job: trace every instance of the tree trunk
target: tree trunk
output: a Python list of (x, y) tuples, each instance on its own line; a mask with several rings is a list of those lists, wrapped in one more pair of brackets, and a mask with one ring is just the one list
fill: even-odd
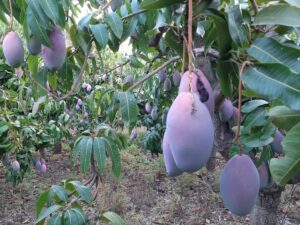
[(252, 212), (250, 218), (250, 225), (276, 225), (277, 223), (277, 210), (280, 203), (280, 198), (281, 194), (284, 189), (284, 187), (276, 185), (277, 184), (273, 184), (269, 187), (267, 187), (260, 190), (258, 198), (255, 207)]

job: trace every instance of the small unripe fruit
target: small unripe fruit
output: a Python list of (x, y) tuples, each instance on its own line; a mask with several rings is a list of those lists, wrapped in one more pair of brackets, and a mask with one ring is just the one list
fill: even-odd
[(47, 167), (46, 164), (42, 164), (40, 168), (40, 170), (43, 174), (44, 173), (47, 171)]
[(164, 82), (164, 91), (170, 91), (172, 87), (172, 84), (170, 79), (168, 78), (166, 78)]
[(169, 142), (167, 139), (167, 134), (166, 136), (167, 131), (166, 130), (163, 138), (162, 145), (162, 146), (164, 161), (165, 166), (168, 176), (175, 177), (173, 176), (177, 176), (183, 173), (176, 165), (171, 151), (170, 149)]
[(134, 77), (131, 75), (130, 75), (126, 77), (125, 82), (126, 83), (130, 83), (132, 85), (134, 81)]
[(132, 141), (136, 139), (137, 137), (137, 130), (135, 129), (133, 129), (130, 136), (130, 140)]
[(50, 31), (49, 36), (49, 40), (51, 45), (51, 49), (45, 46), (42, 47), (42, 52), (41, 54), (44, 60), (45, 64), (48, 69), (53, 70), (53, 69), (57, 70), (61, 68), (65, 62), (66, 58), (66, 47), (65, 38), (62, 32), (59, 28), (55, 27)]
[(92, 88), (90, 84), (87, 84), (86, 91), (89, 92), (93, 89)]
[(111, 3), (111, 7), (112, 11), (116, 11), (122, 4), (122, 1), (120, 0), (113, 0)]
[(181, 76), (179, 72), (177, 71), (175, 71), (172, 78), (173, 78), (173, 83), (176, 87), (177, 86), (179, 85), (181, 80)]
[(42, 165), (40, 160), (36, 160), (35, 165), (36, 170), (40, 171), (41, 167), (41, 165)]
[(232, 117), (234, 112), (234, 108), (231, 101), (227, 99), (225, 99), (221, 105), (219, 111), (219, 116), (221, 121), (224, 122), (228, 122), (231, 117)]
[(152, 111), (151, 112), (151, 116), (152, 120), (157, 120), (158, 116), (158, 108), (157, 107), (153, 107)]
[(77, 100), (77, 105), (81, 106), (82, 104), (82, 100), (80, 99)]
[(258, 168), (258, 170), (260, 181), (260, 188), (264, 188), (268, 186), (269, 182), (269, 180), (270, 176), (268, 167), (267, 163), (263, 162)]
[(14, 67), (18, 67), (23, 63), (24, 59), (24, 50), (23, 46), (22, 41), (17, 33), (16, 33), (12, 31), (8, 33), (7, 33), (5, 37), (4, 38), (2, 47), (3, 49), (3, 53), (6, 59), (10, 66)]
[(12, 167), (13, 171), (17, 172), (18, 171), (20, 170), (20, 165), (18, 161), (16, 160), (12, 163)]
[(85, 89), (86, 89), (88, 84), (85, 82), (82, 84), (82, 88)]
[(270, 145), (270, 146), (272, 150), (273, 151), (277, 153), (281, 153), (283, 152), (283, 148), (281, 143), (283, 139), (284, 136), (283, 135), (278, 129), (275, 134), (273, 142)]
[(41, 43), (37, 38), (36, 40), (35, 36), (31, 36), (28, 43), (27, 42), (27, 47), (30, 54), (33, 55), (38, 55), (41, 51), (41, 47), (42, 47)]
[(234, 214), (240, 216), (245, 216), (251, 212), (255, 204), (259, 191), (260, 186), (259, 175), (257, 169), (251, 159), (248, 155), (242, 154), (244, 155), (236, 155), (231, 158), (226, 164), (220, 176), (220, 193), (224, 203), (227, 208)]
[(167, 70), (163, 69), (159, 71), (158, 74), (159, 82), (161, 83), (165, 81), (166, 77), (166, 71)]
[(196, 100), (197, 96), (188, 92), (182, 92), (177, 96), (168, 113), (166, 125), (167, 132), (167, 136), (172, 154), (173, 154), (174, 160), (178, 168), (182, 171), (189, 172), (193, 172), (198, 170), (206, 164), (212, 152), (214, 140), (214, 129), (212, 120), (208, 110), (204, 104), (200, 101)]
[(75, 108), (77, 109), (75, 110), (80, 110), (80, 105), (76, 104)]
[(238, 122), (238, 108), (234, 107), (233, 109), (233, 113), (231, 117), (228, 122), (229, 122), (229, 124), (231, 128), (235, 126), (237, 126)]
[(151, 104), (147, 102), (145, 105), (145, 109), (147, 113), (150, 113), (152, 109)]

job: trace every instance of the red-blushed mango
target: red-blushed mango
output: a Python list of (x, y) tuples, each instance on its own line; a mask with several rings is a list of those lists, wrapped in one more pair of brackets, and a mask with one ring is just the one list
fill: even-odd
[(170, 79), (168, 78), (166, 78), (164, 82), (164, 91), (170, 91), (172, 87), (172, 84)]
[(212, 120), (208, 110), (204, 104), (199, 101), (196, 94), (188, 92), (182, 92), (177, 96), (168, 113), (166, 125), (166, 129), (168, 130), (167, 137), (169, 141), (170, 148), (177, 166), (181, 170), (185, 172), (193, 172), (198, 170), (206, 164), (212, 152), (214, 140), (214, 129)]
[(27, 46), (28, 50), (31, 55), (38, 55), (41, 51), (41, 43), (37, 38), (36, 40), (35, 36), (31, 36), (27, 44)]
[(268, 186), (270, 177), (269, 169), (267, 164), (268, 163), (264, 162), (258, 167), (258, 171), (260, 180), (260, 188), (264, 188)]
[(45, 65), (48, 69), (53, 70), (53, 69), (57, 70), (61, 68), (65, 62), (66, 58), (66, 47), (65, 38), (62, 32), (58, 27), (54, 27), (49, 33), (49, 39), (51, 44), (51, 48), (49, 48), (45, 46), (42, 47), (42, 52), (41, 54), (44, 60)]
[(179, 72), (176, 70), (173, 75), (172, 77), (173, 81), (173, 83), (176, 87), (177, 86), (179, 85), (181, 80), (181, 76)]
[(225, 99), (221, 105), (219, 109), (219, 116), (221, 121), (224, 122), (228, 122), (233, 115), (234, 111), (234, 108), (231, 101), (227, 99)]
[(147, 113), (150, 113), (152, 109), (152, 107), (150, 103), (148, 101), (145, 105), (145, 109)]
[(112, 11), (116, 11), (122, 4), (122, 1), (120, 0), (113, 0), (110, 5), (112, 10)]
[(164, 161), (165, 166), (168, 176), (175, 177), (173, 176), (177, 176), (183, 173), (176, 165), (171, 151), (170, 148), (169, 143), (167, 139), (167, 134), (166, 136), (167, 131), (166, 130), (163, 138), (162, 145), (162, 146)]
[[(212, 88), (209, 82), (205, 76), (200, 70), (196, 69), (191, 75), (192, 82), (191, 83), (191, 88), (192, 92), (194, 92), (200, 97), (200, 101), (205, 104), (209, 111), (211, 116), (214, 114), (215, 102)], [(184, 92), (189, 92), (190, 90), (190, 80), (189, 76), (190, 74), (188, 70), (187, 72), (185, 72), (181, 78), (181, 80), (179, 88), (179, 93)]]
[(226, 164), (220, 176), (220, 193), (224, 203), (227, 208), (234, 214), (240, 216), (244, 216), (250, 213), (255, 205), (256, 201), (259, 191), (260, 183), (258, 171), (250, 157), (247, 155), (243, 154), (233, 156)]
[(273, 152), (280, 153), (284, 152), (283, 151), (283, 148), (281, 143), (284, 136), (283, 135), (278, 129), (275, 133), (274, 139), (272, 143), (271, 142), (270, 146)]
[(13, 160), (12, 167), (13, 171), (16, 172), (20, 170), (20, 165), (18, 161), (16, 159), (14, 162)]
[(151, 116), (152, 120), (157, 120), (158, 116), (158, 108), (155, 106), (154, 106), (151, 111)]
[(40, 172), (42, 173), (46, 173), (47, 169), (47, 168), (46, 164), (42, 164), (40, 168)]
[(23, 63), (24, 59), (24, 50), (23, 46), (22, 41), (19, 36), (16, 32), (11, 31), (6, 34), (3, 40), (3, 46), (2, 44), (3, 52), (3, 53), (6, 59), (10, 66), (14, 67), (18, 67)]

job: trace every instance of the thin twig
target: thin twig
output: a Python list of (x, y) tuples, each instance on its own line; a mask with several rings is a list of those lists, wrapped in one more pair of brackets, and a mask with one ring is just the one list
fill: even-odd
[(138, 15), (147, 11), (146, 9), (142, 9), (142, 10), (137, 11), (127, 15), (123, 17), (122, 16), (122, 20), (125, 20), (134, 16)]
[(156, 73), (170, 64), (181, 59), (179, 58), (181, 57), (177, 56), (175, 57), (174, 57), (170, 59), (163, 64), (159, 67), (151, 72), (146, 76), (131, 86), (128, 90), (129, 91), (131, 91), (137, 87), (148, 79), (156, 74)]
[(192, 41), (193, 43), (192, 36), (192, 25), (193, 17), (193, 2), (192, 0), (188, 0), (188, 50), (189, 66), (189, 72), (191, 73), (193, 70), (192, 53)]
[(13, 13), (12, 4), (12, 0), (9, 0), (10, 12), (10, 31), (13, 31)]
[(252, 6), (254, 10), (254, 14), (255, 16), (258, 12), (258, 6), (255, 0), (250, 0)]
[(186, 55), (186, 46), (187, 45), (183, 44), (183, 57), (182, 61), (181, 74), (182, 76), (184, 74), (185, 70)]
[(102, 8), (102, 10), (104, 10), (108, 8), (109, 6), (114, 0), (111, 0), (107, 2)]

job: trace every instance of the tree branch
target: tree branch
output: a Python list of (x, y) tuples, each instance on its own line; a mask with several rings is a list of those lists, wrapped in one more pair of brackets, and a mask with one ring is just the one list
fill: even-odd
[(255, 16), (258, 12), (258, 6), (255, 0), (250, 0), (252, 6), (254, 10), (254, 14)]
[(156, 74), (156, 73), (170, 64), (176, 61), (180, 60), (180, 56), (175, 56), (177, 57), (174, 57), (170, 59), (163, 64), (159, 67), (151, 72), (146, 76), (131, 86), (128, 90), (129, 91), (131, 91), (137, 87), (148, 79)]
[(142, 9), (142, 10), (137, 11), (127, 15), (123, 17), (122, 16), (122, 20), (125, 20), (131, 17), (138, 15), (147, 11), (146, 9)]

